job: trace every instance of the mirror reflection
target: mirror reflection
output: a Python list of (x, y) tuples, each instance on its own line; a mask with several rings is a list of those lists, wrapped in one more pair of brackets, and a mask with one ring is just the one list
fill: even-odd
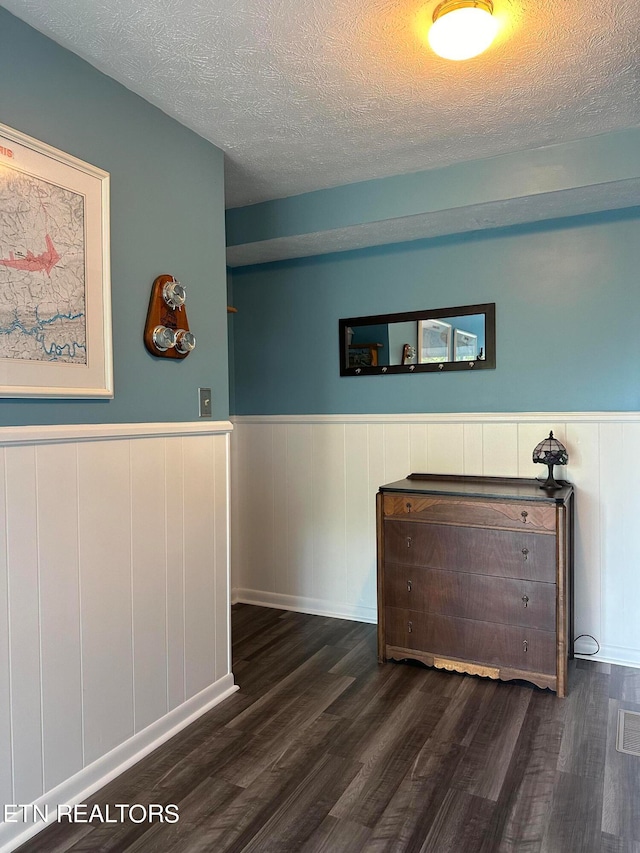
[(369, 373), (406, 372), (495, 367), (495, 304), (480, 305), (410, 313), (345, 319), (340, 321), (341, 347), (341, 375), (358, 375)]

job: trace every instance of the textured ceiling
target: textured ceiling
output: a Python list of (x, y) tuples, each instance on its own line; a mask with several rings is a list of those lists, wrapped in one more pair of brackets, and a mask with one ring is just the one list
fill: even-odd
[(3, 0), (1, 5), (222, 148), (227, 154), (226, 179), (227, 205), (232, 207), (366, 179), (410, 172), (640, 125), (639, 71), (640, 0), (494, 0), (495, 13), (503, 24), (498, 39), (485, 55), (460, 64), (436, 58), (425, 45), (424, 34), (436, 0), (139, 0)]

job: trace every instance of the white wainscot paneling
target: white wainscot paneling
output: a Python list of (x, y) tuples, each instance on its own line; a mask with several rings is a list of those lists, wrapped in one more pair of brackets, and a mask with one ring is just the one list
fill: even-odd
[(42, 647), (43, 733), (45, 790), (49, 790), (83, 768), (81, 648), (78, 529), (77, 446), (70, 444), (36, 446), (38, 481), (38, 548), (40, 572), (40, 592)]
[(212, 442), (206, 437), (197, 437), (184, 443), (184, 502), (185, 546), (184, 550), (185, 630), (185, 686), (188, 699), (215, 681), (215, 620), (210, 617), (215, 611), (214, 536), (214, 523), (215, 468)]
[[(286, 567), (283, 579), (278, 591), (286, 595), (296, 597), (313, 597), (313, 536), (308, 534), (313, 528), (313, 494), (312, 490), (313, 444), (313, 426), (293, 424), (284, 427), (287, 432), (287, 448), (286, 465), (283, 478), (286, 485), (286, 503), (278, 508), (278, 514), (286, 516), (274, 527), (286, 530)], [(255, 575), (255, 586), (257, 590), (261, 588), (259, 575)], [(236, 524), (232, 515), (232, 527)], [(238, 524), (239, 529), (244, 529), (243, 525)], [(272, 585), (271, 592), (277, 591)]]
[(167, 516), (166, 464), (165, 439), (153, 438), (136, 445), (130, 442), (131, 512), (131, 554), (133, 633), (134, 729), (141, 730), (167, 712), (168, 671), (167, 648), (167, 630), (168, 560), (165, 527)]
[[(602, 605), (601, 592), (602, 570), (600, 504), (601, 500), (599, 455), (600, 427), (599, 423), (567, 423), (566, 446), (572, 450), (567, 475), (576, 488), (575, 539), (575, 575), (574, 592), (575, 614), (575, 635), (588, 634), (602, 639), (601, 609)], [(578, 643), (577, 647), (589, 652), (594, 651), (597, 646), (586, 638)]]
[[(556, 476), (572, 481), (576, 488), (575, 634), (591, 634), (601, 644), (598, 659), (640, 666), (640, 623), (635, 614), (635, 603), (640, 595), (640, 538), (634, 534), (640, 511), (635, 469), (629, 462), (640, 455), (640, 413), (526, 413), (522, 414), (269, 416), (235, 418), (233, 480), (233, 586), (236, 600), (372, 622), (376, 620), (375, 499), (378, 487), (415, 471), (477, 475), (546, 477), (546, 467), (532, 463), (533, 447), (552, 431), (568, 447), (569, 465), (556, 470)], [(591, 640), (582, 637), (576, 645), (576, 653), (588, 654), (596, 648)]]
[(130, 478), (130, 447), (128, 441), (121, 441), (81, 444), (78, 448), (78, 474), (80, 577), (80, 607), (82, 630), (85, 759), (90, 763), (134, 734), (133, 643), (132, 608), (132, 574), (131, 553), (132, 531)]
[(640, 591), (640, 541), (638, 535), (638, 519), (640, 515), (640, 498), (636, 460), (640, 451), (640, 423), (602, 424), (600, 431), (600, 521), (602, 534), (601, 543), (603, 565), (615, 566), (615, 571), (603, 573), (601, 580), (602, 633), (615, 656), (623, 660), (634, 645), (640, 630), (637, 604)]
[(35, 447), (30, 446), (7, 449), (5, 455), (7, 583), (8, 589), (10, 680), (10, 704), (13, 760), (13, 782), (15, 803), (28, 803), (40, 796), (44, 789), (42, 751), (40, 631), (40, 588), (37, 529), (37, 484)]
[(464, 424), (439, 424), (428, 425), (429, 471), (438, 474), (464, 474)]
[(346, 523), (345, 454), (345, 426), (340, 424), (313, 425), (312, 465), (312, 504), (313, 526), (310, 532), (313, 537), (313, 597), (317, 600), (329, 600), (333, 596), (342, 601), (347, 600), (346, 563)]
[(346, 602), (349, 606), (366, 607), (371, 599), (372, 589), (375, 580), (370, 571), (370, 567), (375, 558), (375, 532), (375, 508), (371, 496), (369, 479), (361, 473), (367, 470), (368, 458), (368, 427), (364, 424), (346, 424), (345, 429), (345, 467), (344, 471), (345, 493), (345, 571), (347, 588)]
[[(0, 547), (0, 803), (15, 803), (13, 792), (11, 717), (10, 660), (8, 605), (9, 595), (7, 553), (6, 547)], [(5, 488), (0, 490), (0, 538), (3, 543), (7, 542), (6, 531), (7, 522), (6, 513)], [(6, 480), (5, 450), (0, 447), (0, 473), (3, 484)]]
[(181, 510), (184, 505), (184, 482), (183, 441), (181, 436), (165, 438), (165, 457), (164, 461), (165, 483), (165, 492), (169, 499), (172, 510), (167, 511), (165, 528), (166, 546), (166, 595), (167, 675), (168, 709), (173, 709), (180, 706), (186, 700), (185, 681), (185, 663), (184, 582), (184, 521)]
[[(235, 689), (230, 667), (229, 600), (229, 422), (202, 424), (107, 425), (102, 432), (96, 427), (0, 429), (0, 528), (4, 545), (0, 549), (0, 802), (7, 804), (35, 803), (54, 814), (57, 803), (79, 802)], [(0, 853), (11, 850), (44, 824), (0, 823)]]

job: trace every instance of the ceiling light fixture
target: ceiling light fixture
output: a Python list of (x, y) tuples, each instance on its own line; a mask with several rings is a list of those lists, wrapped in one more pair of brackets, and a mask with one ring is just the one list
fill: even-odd
[(497, 34), (498, 23), (493, 16), (493, 3), (489, 0), (445, 0), (434, 9), (433, 22), (428, 34), (428, 40), (435, 53), (444, 58), (454, 60), (464, 60), (478, 55), (487, 49)]

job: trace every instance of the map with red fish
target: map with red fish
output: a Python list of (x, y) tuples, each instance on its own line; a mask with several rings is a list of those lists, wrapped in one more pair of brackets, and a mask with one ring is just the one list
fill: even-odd
[(0, 359), (49, 361), (87, 364), (85, 245), (85, 200), (83, 195), (39, 178), (3, 162), (0, 178)]

